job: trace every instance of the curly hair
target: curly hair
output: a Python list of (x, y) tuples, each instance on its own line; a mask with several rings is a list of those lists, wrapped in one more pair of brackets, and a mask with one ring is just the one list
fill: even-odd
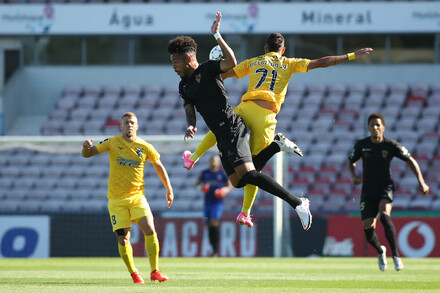
[(370, 114), (367, 120), (368, 126), (370, 122), (373, 119), (379, 119), (381, 120), (383, 125), (385, 126), (385, 120), (383, 115), (379, 113), (375, 112), (377, 113), (374, 113)]
[(189, 36), (177, 36), (177, 37), (169, 42), (168, 47), (168, 52), (171, 54), (176, 54), (174, 53), (180, 54), (185, 53), (183, 54), (188, 54), (192, 53), (196, 54), (197, 52), (197, 44), (194, 39)]
[(269, 51), (272, 52), (277, 52), (281, 50), (284, 46), (285, 41), (283, 35), (279, 33), (275, 32), (270, 34), (266, 37), (266, 45)]

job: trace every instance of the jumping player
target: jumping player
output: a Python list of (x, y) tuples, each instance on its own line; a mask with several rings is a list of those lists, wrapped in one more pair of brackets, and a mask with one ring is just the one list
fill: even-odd
[[(419, 183), (419, 188), (423, 194), (429, 193), (429, 187), (425, 182), (419, 166), (417, 162), (410, 154), (406, 148), (397, 142), (384, 136), (385, 126), (385, 118), (379, 113), (373, 113), (368, 118), (368, 125), (370, 136), (360, 140), (355, 143), (352, 151), (348, 158), (349, 162), (348, 167), (354, 184), (358, 185), (363, 181), (360, 206), (362, 222), (366, 239), (376, 250), (378, 254), (379, 269), (383, 271), (387, 268), (386, 247), (380, 244), (379, 240), (375, 231), (377, 219), (379, 217), (384, 227), (386, 237), (392, 252), (395, 269), (400, 270), (405, 267), (398, 253), (395, 228), (391, 220), (391, 214), (393, 198), (394, 186), (390, 171), (390, 164), (393, 157), (406, 161), (417, 178)], [(362, 158), (363, 171), (362, 178), (355, 174), (356, 161)]]
[(134, 264), (133, 251), (130, 242), (130, 232), (131, 222), (136, 223), (145, 236), (145, 246), (151, 267), (150, 280), (162, 282), (169, 278), (161, 272), (158, 265), (159, 251), (159, 244), (154, 225), (153, 216), (151, 210), (144, 194), (144, 174), (145, 164), (147, 160), (153, 165), (164, 186), (167, 190), (166, 197), (169, 209), (174, 199), (173, 190), (167, 172), (160, 160), (160, 156), (153, 146), (137, 136), (138, 124), (136, 114), (128, 112), (122, 115), (121, 124), (122, 135), (111, 137), (93, 146), (93, 140), (87, 140), (83, 142), (82, 156), (88, 158), (104, 152), (109, 152), (110, 171), (108, 187), (108, 206), (111, 223), (116, 234), (118, 242), (119, 252), (132, 278), (134, 283), (145, 283)]
[[(313, 69), (333, 66), (351, 60), (358, 59), (369, 54), (374, 50), (370, 48), (364, 48), (352, 53), (336, 56), (328, 56), (313, 60), (284, 57), (285, 47), (284, 37), (279, 33), (272, 33), (267, 36), (264, 50), (266, 54), (243, 61), (232, 69), (222, 75), (223, 80), (230, 77), (242, 78), (249, 75), (249, 83), (247, 91), (242, 97), (240, 104), (234, 108), (234, 112), (242, 118), (250, 132), (249, 142), (252, 156), (256, 156), (266, 148), (270, 149), (272, 153), (282, 151), (293, 153), (302, 157), (302, 151), (296, 144), (288, 139), (281, 132), (275, 135), (276, 117), (284, 101), (289, 81), (294, 73), (308, 72)], [(214, 133), (208, 132), (193, 154), (189, 151), (185, 151), (183, 155), (185, 169), (191, 169), (197, 161), (203, 154), (217, 143)], [(248, 184), (244, 188), (244, 199), (242, 211), (244, 218), (250, 217), (249, 214), (258, 190), (256, 186)], [(250, 218), (240, 224), (250, 223)], [(262, 166), (255, 166), (258, 171)]]
[[(296, 197), (288, 192), (273, 179), (256, 171), (254, 165), (246, 136), (247, 129), (241, 117), (235, 114), (232, 108), (227, 101), (227, 95), (220, 74), (233, 68), (237, 63), (233, 52), (220, 35), (219, 30), (221, 18), (219, 11), (211, 28), (213, 34), (221, 48), (225, 58), (218, 61), (209, 61), (199, 65), (196, 57), (197, 43), (189, 36), (179, 36), (169, 42), (168, 51), (171, 55), (171, 60), (175, 71), (182, 79), (179, 85), (179, 91), (183, 101), (188, 124), (184, 139), (193, 138), (197, 130), (196, 123), (195, 106), (216, 138), (222, 164), (233, 186), (242, 187), (248, 184), (256, 185), (266, 191), (281, 198), (290, 204), (297, 212), (306, 231), (310, 228), (312, 220), (310, 212), (308, 199)], [(240, 212), (237, 222), (247, 221)], [(252, 227), (254, 223), (250, 221), (245, 225)], [(254, 162), (265, 160), (257, 157)]]

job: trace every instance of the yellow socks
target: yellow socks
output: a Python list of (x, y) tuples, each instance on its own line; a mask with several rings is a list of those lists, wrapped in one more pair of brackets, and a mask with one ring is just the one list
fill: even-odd
[(126, 265), (128, 270), (130, 273), (131, 274), (135, 272), (134, 262), (133, 255), (133, 250), (131, 245), (129, 242), (127, 245), (123, 246), (119, 243), (118, 242), (118, 247), (120, 255)]
[(216, 145), (217, 141), (215, 136), (212, 131), (209, 131), (205, 136), (194, 152), (189, 158), (191, 161), (195, 162), (205, 153), (212, 147)]
[(249, 216), (250, 210), (253, 205), (256, 195), (258, 191), (258, 186), (248, 184), (244, 186), (244, 197), (242, 211), (246, 216)]
[(159, 242), (156, 233), (155, 233), (151, 235), (145, 235), (145, 245), (149, 260), (150, 264), (151, 272), (155, 271), (153, 270), (158, 270), (159, 247)]

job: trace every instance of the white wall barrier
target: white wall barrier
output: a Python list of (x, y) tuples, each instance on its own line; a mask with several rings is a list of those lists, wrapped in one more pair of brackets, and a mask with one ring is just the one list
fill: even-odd
[(283, 33), (429, 33), (440, 31), (440, 2), (418, 2), (368, 3), (264, 3), (240, 3), (154, 4), (64, 4), (2, 5), (0, 12), (0, 35), (25, 35), (42, 34), (65, 35), (72, 34), (76, 35), (131, 34), (210, 34), (209, 29), (215, 16), (215, 12), (220, 10), (223, 14), (222, 33), (269, 33), (275, 31)]

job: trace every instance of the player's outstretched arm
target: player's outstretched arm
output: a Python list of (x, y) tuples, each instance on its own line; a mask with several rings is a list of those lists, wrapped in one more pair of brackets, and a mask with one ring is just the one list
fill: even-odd
[(211, 27), (211, 31), (213, 34), (215, 38), (223, 53), (223, 58), (225, 58), (220, 61), (220, 67), (221, 71), (226, 72), (230, 69), (232, 69), (237, 63), (234, 53), (230, 47), (227, 44), (220, 34), (219, 30), (222, 17), (221, 11), (216, 13), (216, 18), (213, 23)]
[(419, 183), (419, 188), (421, 192), (425, 195), (428, 194), (429, 190), (429, 187), (425, 182), (421, 171), (419, 165), (415, 159), (411, 156), (407, 162), (407, 163), (410, 167), (410, 168), (417, 178)]
[(195, 133), (197, 132), (196, 123), (196, 114), (195, 110), (194, 105), (190, 104), (187, 104), (184, 106), (186, 118), (188, 127), (186, 131), (185, 132), (184, 140), (187, 141), (188, 138), (194, 138)]
[(352, 60), (358, 59), (370, 54), (373, 50), (372, 48), (363, 48), (361, 49), (351, 53), (343, 54), (345, 55), (333, 56), (328, 56), (312, 60), (310, 62), (307, 69), (310, 70), (318, 68), (323, 68), (331, 66), (336, 65)]
[(88, 158), (96, 155), (100, 153), (98, 151), (96, 147), (96, 146), (93, 145), (93, 140), (85, 140), (83, 144), (82, 152), (82, 156), (86, 158)]
[(170, 208), (173, 202), (174, 198), (173, 190), (170, 181), (168, 174), (160, 159), (153, 163), (152, 163), (160, 179), (164, 186), (167, 190), (166, 197), (168, 205), (168, 208)]

